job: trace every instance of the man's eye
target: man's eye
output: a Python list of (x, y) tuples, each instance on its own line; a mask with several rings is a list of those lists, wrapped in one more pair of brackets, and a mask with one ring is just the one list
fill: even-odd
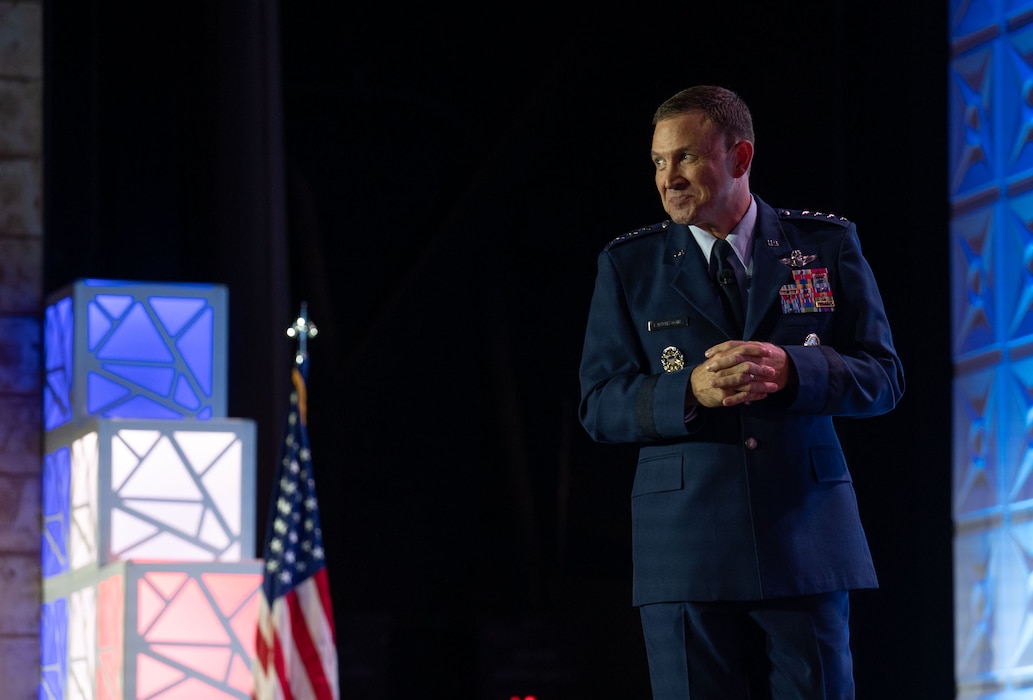
[(655, 158), (654, 160), (654, 164), (657, 169), (663, 168), (666, 164), (666, 163), (665, 159), (661, 158)]
[(698, 160), (698, 156), (694, 154), (690, 153), (684, 153), (681, 157), (682, 162), (690, 163), (694, 163)]

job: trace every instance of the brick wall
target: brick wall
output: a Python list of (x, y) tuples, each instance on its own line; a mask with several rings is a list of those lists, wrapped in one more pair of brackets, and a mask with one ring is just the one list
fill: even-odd
[(0, 591), (0, 679), (3, 697), (14, 700), (38, 697), (40, 579), (39, 556), (41, 527), (40, 510), (42, 359), (43, 211), (42, 204), (43, 14), (42, 1), (0, 1)]

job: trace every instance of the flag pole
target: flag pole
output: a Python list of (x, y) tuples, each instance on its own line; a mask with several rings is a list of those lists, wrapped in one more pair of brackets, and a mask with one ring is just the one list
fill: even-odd
[(299, 343), (291, 371), (292, 393), (271, 497), (264, 555), (264, 573), (252, 672), (253, 684), (252, 700), (340, 700), (335, 628), (307, 426), (307, 386), (308, 364), (307, 341), (317, 335), (317, 327), (308, 319), (307, 305), (303, 302), (298, 316), (285, 334)]

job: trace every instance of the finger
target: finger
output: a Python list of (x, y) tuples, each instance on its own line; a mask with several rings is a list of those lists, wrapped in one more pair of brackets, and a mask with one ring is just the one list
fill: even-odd
[(756, 374), (752, 372), (745, 372), (742, 380), (740, 386), (746, 387), (748, 392), (749, 388), (756, 379)]
[(752, 374), (756, 378), (762, 379), (774, 376), (776, 372), (775, 368), (762, 363), (744, 360), (738, 369), (746, 374)]
[(705, 357), (710, 358), (722, 354), (739, 346), (744, 344), (744, 341), (738, 340), (729, 340), (723, 342), (708, 349), (704, 353)]
[[(718, 368), (720, 363), (714, 363), (715, 367), (711, 370), (714, 376), (711, 382), (711, 387), (736, 388), (746, 386), (758, 379), (762, 371), (761, 367), (752, 363), (739, 363), (723, 369)], [(711, 369), (708, 364), (707, 369)]]
[(743, 341), (730, 348), (735, 351), (744, 358), (762, 358), (770, 356), (771, 354), (768, 344), (751, 341)]
[(767, 392), (762, 392), (756, 393), (748, 391), (740, 391), (725, 397), (722, 402), (723, 406), (729, 407), (741, 404), (747, 405), (765, 399), (771, 394)]
[(734, 353), (719, 353), (710, 357), (704, 369), (711, 372), (721, 372), (727, 370), (736, 370), (736, 366), (742, 364), (743, 360), (740, 356)]
[(752, 380), (758, 378), (762, 378), (769, 373), (765, 365), (750, 361), (742, 361), (733, 367), (732, 370), (741, 377), (742, 381)]

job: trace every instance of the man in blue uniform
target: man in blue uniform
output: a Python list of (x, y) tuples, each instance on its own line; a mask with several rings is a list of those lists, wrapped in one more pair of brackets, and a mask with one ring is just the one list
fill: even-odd
[(844, 453), (833, 426), (833, 416), (869, 417), (891, 411), (903, 394), (904, 380), (879, 291), (851, 221), (823, 212), (774, 209), (750, 192), (749, 178), (754, 152), (752, 116), (737, 94), (717, 86), (695, 86), (670, 97), (654, 113), (652, 149), (656, 185), (669, 220), (617, 237), (601, 252), (582, 354), (580, 420), (594, 441), (641, 445), (632, 492), (634, 603), (640, 609), (654, 700), (818, 699), (839, 700), (855, 697), (849, 636), (849, 590), (878, 586)]

